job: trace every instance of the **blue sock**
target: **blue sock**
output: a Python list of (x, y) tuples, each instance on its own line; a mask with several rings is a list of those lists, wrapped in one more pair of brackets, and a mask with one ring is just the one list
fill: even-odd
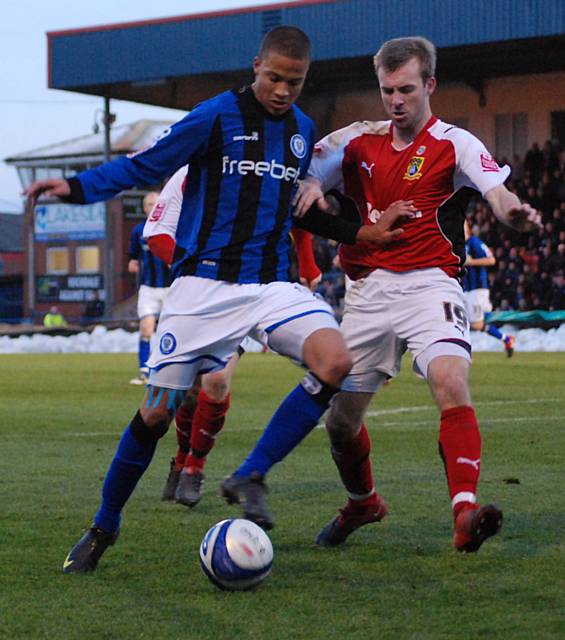
[(334, 389), (328, 394), (328, 387), (325, 387), (326, 395), (325, 401), (307, 392), (300, 383), (283, 401), (271, 419), (262, 436), (244, 462), (235, 473), (236, 476), (246, 476), (254, 472), (258, 472), (264, 475), (272, 466), (286, 457), (310, 432), (316, 425), (328, 407), (330, 399), (338, 389)]
[(139, 368), (142, 369), (147, 366), (147, 361), (150, 355), (150, 338), (141, 337), (139, 343), (138, 352)]
[(488, 325), (486, 328), (486, 332), (490, 335), (500, 340), (504, 340), (504, 334), (497, 329), (494, 325)]
[(94, 519), (95, 525), (107, 532), (116, 532), (120, 526), (121, 512), (139, 480), (149, 465), (155, 451), (157, 440), (141, 443), (133, 436), (130, 423), (123, 434), (105, 479), (102, 492), (102, 503)]

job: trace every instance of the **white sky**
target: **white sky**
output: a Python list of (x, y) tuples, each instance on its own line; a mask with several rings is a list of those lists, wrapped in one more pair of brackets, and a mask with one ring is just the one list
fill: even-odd
[[(187, 14), (270, 4), (276, 4), (271, 0), (130, 0), (97, 0), (90, 2), (71, 0), (2, 0), (2, 20), (0, 24), (0, 167), (0, 212), (21, 212), (20, 184), (15, 169), (4, 164), (4, 158), (45, 145), (90, 133), (97, 109), (103, 106), (103, 99), (81, 94), (47, 89), (47, 45), (46, 32), (50, 31)], [(178, 120), (184, 112), (119, 101), (111, 101), (111, 111), (117, 115), (117, 124), (125, 124), (143, 118)]]

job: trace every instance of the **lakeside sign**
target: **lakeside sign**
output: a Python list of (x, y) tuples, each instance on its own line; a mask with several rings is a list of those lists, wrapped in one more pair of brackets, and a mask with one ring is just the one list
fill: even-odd
[(35, 221), (34, 228), (36, 240), (41, 241), (50, 241), (56, 238), (63, 238), (73, 240), (96, 240), (104, 238), (105, 224), (105, 203), (96, 203), (87, 205), (53, 204), (37, 206), (35, 210)]

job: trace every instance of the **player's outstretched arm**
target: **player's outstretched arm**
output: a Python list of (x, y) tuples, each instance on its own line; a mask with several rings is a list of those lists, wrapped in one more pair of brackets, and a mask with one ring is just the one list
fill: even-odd
[(505, 224), (521, 232), (530, 232), (542, 226), (540, 214), (530, 204), (521, 202), (517, 196), (511, 192), (503, 185), (499, 185), (486, 192), (484, 196), (498, 219)]
[(35, 181), (26, 188), (23, 193), (30, 201), (34, 203), (40, 195), (44, 195), (48, 197), (65, 198), (71, 194), (70, 186), (67, 180), (52, 178), (48, 179)]

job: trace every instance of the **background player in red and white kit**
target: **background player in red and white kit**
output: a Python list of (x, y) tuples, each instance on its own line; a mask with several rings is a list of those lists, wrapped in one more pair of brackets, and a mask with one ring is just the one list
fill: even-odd
[[(206, 460), (215, 443), (215, 439), (224, 425), (231, 399), (230, 391), (232, 378), (239, 360), (245, 350), (245, 341), (232, 356), (224, 369), (201, 376), (189, 391), (175, 415), (176, 433), (178, 448), (175, 456), (171, 460), (169, 472), (162, 495), (163, 500), (176, 502), (192, 508), (200, 501)], [(176, 172), (157, 196), (142, 233), (153, 254), (169, 265), (172, 261), (176, 243), (175, 239), (182, 205), (188, 167), (184, 166)], [(311, 233), (296, 227), (291, 231), (296, 244), (300, 281), (314, 291), (321, 275), (313, 257)]]
[(402, 354), (408, 349), (413, 353), (415, 370), (425, 377), (441, 413), (439, 444), (446, 472), (454, 518), (454, 546), (460, 551), (476, 551), (485, 539), (499, 531), (503, 513), (494, 505), (478, 506), (476, 497), (481, 458), (481, 438), (469, 391), (468, 378), (471, 346), (463, 293), (457, 277), (465, 261), (463, 223), (467, 197), (476, 189), (484, 196), (501, 222), (525, 232), (539, 226), (539, 215), (503, 186), (510, 168), (500, 168), (481, 142), (472, 134), (437, 119), (431, 112), (430, 98), (436, 88), (434, 44), (423, 38), (413, 37), (387, 41), (374, 58), (383, 103), (390, 122), (357, 122), (326, 137), (317, 146), (309, 172), (297, 200), (297, 215), (301, 215), (315, 201), (324, 209), (323, 192), (336, 187), (354, 199), (366, 224), (375, 223), (390, 203), (397, 200), (412, 201), (417, 212), (402, 222), (404, 233), (387, 247), (343, 246), (340, 252), (341, 264), (353, 283), (347, 289), (342, 328), (355, 363), (329, 413), (327, 423), (334, 459), (349, 496), (348, 504), (317, 536), (318, 545), (338, 545), (359, 527), (384, 518), (388, 507), (374, 489), (370, 459), (370, 440), (362, 418), (379, 385), (399, 372)]

